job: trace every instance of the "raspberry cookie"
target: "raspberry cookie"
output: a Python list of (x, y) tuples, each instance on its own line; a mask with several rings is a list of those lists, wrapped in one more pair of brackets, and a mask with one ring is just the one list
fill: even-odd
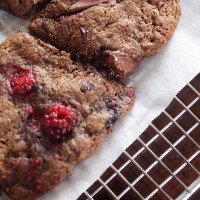
[(112, 129), (113, 125), (128, 112), (134, 103), (135, 97), (134, 90), (114, 81), (105, 78), (91, 66), (84, 66), (78, 63), (73, 64), (68, 54), (53, 47), (25, 33), (21, 32), (8, 38), (0, 47), (0, 146), (0, 186), (5, 193), (11, 198), (15, 200), (29, 200), (34, 199), (52, 189), (58, 184), (69, 177), (75, 166), (93, 154), (100, 146), (103, 140)]
[(3, 9), (12, 13), (20, 17), (24, 18), (28, 16), (31, 12), (34, 7), (43, 5), (48, 2), (50, 2), (50, 0), (0, 0), (0, 9)]
[(29, 27), (31, 31), (67, 50), (77, 57), (93, 61), (98, 66), (105, 69), (111, 75), (122, 79), (134, 72), (144, 57), (152, 56), (158, 53), (171, 37), (177, 25), (180, 15), (180, 7), (179, 0), (97, 0), (93, 1), (89, 0), (79, 0), (75, 1), (69, 0), (53, 0), (32, 22)]

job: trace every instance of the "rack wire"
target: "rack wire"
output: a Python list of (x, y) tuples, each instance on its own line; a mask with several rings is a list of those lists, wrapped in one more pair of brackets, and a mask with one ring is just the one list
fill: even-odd
[[(151, 200), (160, 198), (161, 199), (176, 199), (178, 200), (187, 199), (200, 188), (200, 138), (198, 135), (198, 129), (200, 132), (200, 73), (190, 82), (184, 88), (174, 99), (166, 110), (162, 112), (162, 119), (158, 117), (156, 121), (162, 124), (161, 120), (164, 118), (166, 121), (162, 127), (157, 123), (151, 122), (149, 128), (154, 134), (149, 140), (145, 139), (147, 132), (144, 132), (130, 147), (125, 150), (122, 154), (94, 184), (77, 199), (82, 200), (88, 199), (90, 200), (111, 199), (117, 200), (140, 199)], [(153, 176), (151, 171), (160, 165), (166, 172), (169, 175), (160, 181)], [(130, 181), (127, 174), (131, 173), (129, 166), (131, 162), (133, 166), (132, 170), (136, 169), (140, 171), (138, 175), (134, 180)], [(165, 144), (166, 148), (160, 154), (154, 150), (157, 142), (162, 140)], [(149, 155), (151, 161), (149, 165), (145, 167), (141, 160), (145, 153)], [(176, 155), (178, 161), (180, 160), (176, 167), (171, 167), (170, 157), (175, 158), (171, 155)], [(173, 135), (173, 130), (180, 132), (178, 137), (175, 139), (170, 138), (168, 134), (171, 129), (170, 135)], [(140, 190), (142, 189), (146, 183), (151, 183), (152, 185), (148, 192)], [(173, 194), (168, 191), (172, 183), (177, 183)], [(193, 177), (188, 183), (187, 175), (191, 175)], [(179, 147), (185, 144), (190, 144), (190, 146), (185, 146), (185, 149)], [(119, 165), (118, 163), (119, 159), (123, 160), (123, 164)], [(118, 187), (114, 185), (120, 184), (119, 183), (124, 186)], [(173, 106), (175, 106), (175, 110), (173, 112)], [(168, 158), (168, 162), (166, 162), (165, 158)], [(123, 173), (127, 169), (128, 173)], [(187, 152), (192, 151), (192, 154)], [(199, 139), (196, 140), (197, 136)], [(145, 161), (149, 162), (148, 159)]]

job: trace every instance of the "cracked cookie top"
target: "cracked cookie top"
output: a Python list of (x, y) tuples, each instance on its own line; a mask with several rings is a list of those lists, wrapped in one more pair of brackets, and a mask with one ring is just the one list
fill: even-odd
[(29, 27), (32, 32), (42, 37), (67, 50), (77, 57), (86, 60), (92, 60), (98, 67), (103, 68), (112, 76), (122, 79), (131, 74), (135, 71), (144, 57), (152, 56), (158, 53), (171, 37), (177, 25), (180, 15), (180, 7), (179, 0), (97, 0), (93, 1), (89, 0), (53, 0), (42, 12), (35, 17)]
[(24, 18), (28, 17), (33, 9), (33, 8), (42, 6), (46, 3), (50, 2), (50, 0), (1, 0), (0, 3), (0, 9), (3, 9), (12, 13), (20, 17)]

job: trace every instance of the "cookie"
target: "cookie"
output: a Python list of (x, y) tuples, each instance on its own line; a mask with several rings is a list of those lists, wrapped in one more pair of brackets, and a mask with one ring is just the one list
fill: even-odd
[(13, 35), (6, 40), (0, 47), (0, 147), (0, 186), (5, 194), (13, 200), (32, 200), (52, 189), (61, 182), (67, 179), (72, 172), (75, 166), (93, 154), (100, 146), (103, 140), (112, 129), (114, 124), (122, 118), (130, 109), (134, 103), (135, 99), (135, 93), (133, 88), (126, 87), (122, 84), (104, 77), (94, 68), (90, 66), (84, 66), (78, 63), (73, 64), (68, 54), (53, 47), (25, 33), (21, 32)]
[(69, 0), (53, 0), (42, 12), (35, 17), (29, 27), (32, 33), (34, 33), (65, 49), (78, 58), (89, 61), (93, 61), (99, 68), (103, 69), (109, 74), (115, 77), (122, 79), (133, 73), (136, 70), (143, 58), (156, 55), (168, 41), (171, 37), (178, 23), (180, 15), (180, 5), (179, 0), (97, 0), (93, 1), (87, 0), (79, 0), (75, 1)]
[(48, 2), (50, 2), (50, 0), (1, 0), (0, 3), (0, 9), (3, 9), (16, 15), (20, 17), (25, 18), (30, 15), (31, 11), (37, 6), (39, 6), (43, 5)]

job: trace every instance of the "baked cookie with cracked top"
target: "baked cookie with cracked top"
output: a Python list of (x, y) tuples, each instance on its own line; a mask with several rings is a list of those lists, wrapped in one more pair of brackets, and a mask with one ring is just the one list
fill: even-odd
[(16, 15), (20, 17), (24, 18), (28, 17), (33, 9), (34, 8), (39, 6), (43, 6), (46, 3), (50, 2), (50, 0), (0, 0), (0, 9), (3, 9)]
[(25, 33), (21, 32), (13, 35), (0, 45), (0, 152), (0, 187), (7, 196), (14, 200), (32, 200), (52, 189), (58, 184), (68, 178), (75, 166), (93, 154), (100, 146), (103, 140), (112, 129), (114, 124), (122, 118), (130, 109), (134, 103), (135, 99), (135, 94), (134, 89), (125, 86), (115, 81), (109, 80), (101, 75), (96, 69), (90, 66), (84, 66), (78, 63), (73, 64), (68, 54), (53, 47)]
[(92, 60), (96, 65), (105, 70), (112, 76), (122, 79), (133, 73), (136, 70), (143, 58), (157, 54), (168, 41), (171, 37), (178, 23), (180, 15), (180, 5), (179, 0), (93, 0), (53, 0), (42, 12), (35, 17), (29, 27), (31, 31), (42, 37), (67, 50), (77, 57), (88, 60)]

